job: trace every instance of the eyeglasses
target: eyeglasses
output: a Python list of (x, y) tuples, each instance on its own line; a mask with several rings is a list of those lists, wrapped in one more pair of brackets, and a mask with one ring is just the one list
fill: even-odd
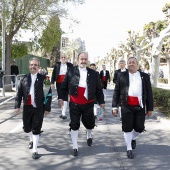
[(63, 58), (67, 58), (65, 57), (60, 57)]
[(31, 66), (38, 66), (38, 64), (28, 64)]

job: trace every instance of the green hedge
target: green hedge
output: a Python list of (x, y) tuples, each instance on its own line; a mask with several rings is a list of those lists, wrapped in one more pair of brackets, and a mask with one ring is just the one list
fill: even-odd
[(170, 116), (170, 90), (164, 89), (153, 87), (152, 90), (153, 90), (154, 106), (158, 108), (159, 110), (169, 116)]

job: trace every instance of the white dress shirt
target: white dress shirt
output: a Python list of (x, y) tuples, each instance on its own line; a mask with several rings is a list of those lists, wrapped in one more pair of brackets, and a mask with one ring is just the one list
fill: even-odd
[(30, 90), (31, 100), (31, 104), (34, 106), (32, 107), (36, 107), (36, 104), (34, 100), (35, 100), (35, 85), (34, 87), (35, 83), (35, 82), (37, 78), (37, 72), (36, 74), (32, 75), (34, 74), (31, 74), (31, 85)]
[(65, 64), (67, 63), (63, 64), (61, 62), (59, 75), (65, 75), (67, 71), (67, 64)]
[(79, 68), (80, 74), (79, 86), (78, 84), (79, 87), (84, 87), (85, 89), (85, 91), (84, 95), (87, 100), (88, 100), (88, 93), (87, 80), (87, 69), (85, 68)]
[(138, 72), (131, 74), (133, 73), (129, 73), (129, 88), (128, 95), (131, 96), (138, 97), (138, 100), (141, 107), (143, 108), (142, 97), (142, 82), (141, 77), (139, 71), (136, 71)]

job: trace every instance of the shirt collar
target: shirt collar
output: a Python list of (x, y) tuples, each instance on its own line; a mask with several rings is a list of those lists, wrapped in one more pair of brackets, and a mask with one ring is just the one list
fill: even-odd
[(37, 73), (33, 74), (31, 74), (31, 77), (37, 77)]
[(79, 66), (79, 70), (82, 71), (86, 71), (87, 70), (85, 66), (85, 68), (80, 68)]

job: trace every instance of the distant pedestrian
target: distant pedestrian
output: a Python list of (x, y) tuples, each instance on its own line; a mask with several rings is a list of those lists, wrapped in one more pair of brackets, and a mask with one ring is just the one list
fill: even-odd
[(139, 66), (138, 61), (135, 57), (130, 57), (128, 60), (128, 71), (124, 72), (122, 72), (118, 78), (114, 91), (113, 96), (112, 104), (113, 110), (112, 112), (114, 116), (117, 116), (118, 112), (118, 106), (121, 106), (122, 120), (122, 129), (124, 132), (124, 136), (127, 148), (127, 156), (129, 159), (133, 159), (133, 154), (132, 149), (136, 149), (136, 139), (140, 133), (144, 132), (145, 130), (145, 125), (144, 127), (145, 119), (145, 115), (150, 116), (152, 115), (153, 107), (153, 97), (151, 85), (150, 80), (150, 78), (148, 74), (141, 72), (138, 71)]
[[(60, 58), (60, 62), (56, 62), (56, 63), (53, 70), (51, 80), (51, 85), (52, 89), (55, 89), (55, 87), (54, 83), (56, 83), (56, 85), (58, 96), (59, 96), (60, 91), (60, 87), (63, 80), (68, 70), (72, 67), (73, 67), (73, 64), (69, 62), (67, 62), (67, 58), (66, 54), (61, 54)], [(68, 94), (65, 94), (64, 99), (63, 98), (64, 102), (64, 103), (61, 109), (61, 113), (60, 117), (61, 119), (65, 119), (67, 118), (66, 113), (68, 102)]]
[(102, 65), (103, 69), (104, 70), (100, 71), (100, 77), (103, 87), (103, 92), (106, 100), (106, 94), (107, 84), (110, 83), (110, 74), (108, 70), (106, 70), (106, 66), (104, 65)]
[[(115, 83), (117, 82), (119, 75), (120, 77), (121, 72), (129, 71), (125, 68), (126, 64), (125, 60), (121, 59), (119, 62), (119, 65), (120, 69), (116, 70), (114, 74), (113, 81), (113, 83), (117, 84)], [(119, 107), (119, 111), (120, 121), (122, 121), (121, 112), (121, 107)]]
[[(97, 118), (97, 110), (98, 106), (97, 99), (95, 97), (94, 104), (94, 114), (96, 120)], [(90, 68), (96, 71), (97, 73), (100, 80), (99, 72), (97, 71), (96, 70), (96, 65), (93, 63), (91, 63), (90, 66)]]
[(11, 76), (12, 84), (13, 82), (13, 87), (15, 87), (16, 79), (16, 77), (19, 73), (19, 69), (18, 66), (17, 66), (15, 61), (13, 61), (11, 67), (11, 75), (15, 75), (15, 76)]
[(45, 79), (46, 78), (45, 76), (38, 73), (38, 68), (40, 64), (40, 62), (38, 58), (31, 58), (29, 61), (29, 67), (30, 73), (24, 76), (22, 80), (20, 82), (16, 96), (15, 103), (15, 108), (16, 113), (20, 113), (20, 109), (22, 100), (23, 98), (23, 128), (25, 133), (28, 133), (30, 140), (28, 147), (29, 149), (33, 149), (32, 158), (34, 159), (38, 159), (39, 157), (37, 148), (42, 125), (43, 121), (44, 114), (46, 115), (50, 113), (51, 107), (51, 100), (52, 98), (50, 89), (47, 96), (44, 96), (44, 92), (43, 88)]

